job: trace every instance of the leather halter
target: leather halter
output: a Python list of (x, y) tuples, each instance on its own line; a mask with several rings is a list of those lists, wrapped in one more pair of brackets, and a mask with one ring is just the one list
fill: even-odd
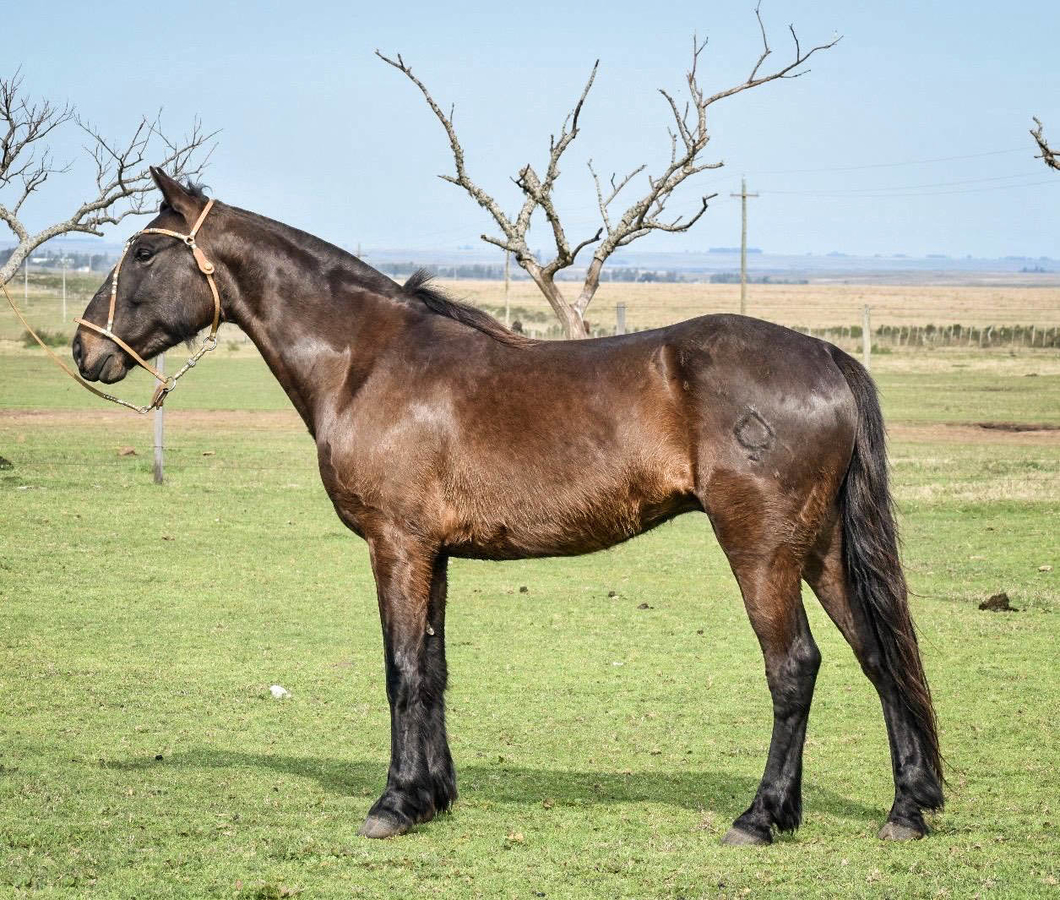
[[(218, 289), (214, 280), (215, 267), (196, 243), (195, 237), (215, 202), (210, 198), (189, 233), (185, 234), (161, 228), (146, 228), (132, 235), (126, 243), (120, 258), (113, 272), (107, 324), (105, 328), (77, 317), (72, 321), (104, 336), (118, 345), (140, 366), (152, 374), (159, 382), (149, 406), (138, 406), (99, 390), (70, 369), (41, 339), (27, 323), (8, 292), (6, 285), (2, 286), (9, 303), (27, 330), (60, 368), (91, 392), (102, 398), (144, 414), (161, 407), (169, 393), (175, 388), (177, 381), (207, 353), (217, 347), (217, 333), (221, 316), (221, 307)], [(199, 270), (206, 278), (213, 298), (214, 308), (211, 330), (198, 349), (173, 376), (166, 376), (147, 362), (113, 331), (119, 272), (132, 243), (142, 234), (162, 234), (182, 241), (192, 252)]]

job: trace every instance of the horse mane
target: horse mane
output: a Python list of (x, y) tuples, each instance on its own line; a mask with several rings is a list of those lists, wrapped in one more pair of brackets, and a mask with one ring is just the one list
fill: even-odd
[(444, 291), (433, 284), (433, 276), (425, 269), (421, 268), (412, 274), (405, 282), (401, 289), (405, 296), (422, 302), (431, 312), (452, 319), (486, 334), (496, 340), (511, 346), (524, 347), (538, 343), (536, 340), (511, 331), (489, 314), (468, 304), (450, 298)]

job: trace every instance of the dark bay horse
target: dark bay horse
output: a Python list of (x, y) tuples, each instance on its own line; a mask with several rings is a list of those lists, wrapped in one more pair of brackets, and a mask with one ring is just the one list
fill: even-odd
[[(915, 839), (928, 831), (922, 813), (944, 803), (936, 721), (907, 603), (887, 479), (883, 423), (873, 383), (862, 365), (832, 345), (760, 320), (716, 314), (647, 332), (594, 340), (540, 342), (510, 333), (485, 313), (449, 299), (416, 275), (402, 287), (349, 254), (304, 232), (217, 202), (198, 231), (198, 244), (213, 265), (224, 315), (250, 335), (316, 441), (321, 477), (341, 521), (368, 542), (381, 615), (392, 746), (387, 784), (360, 831), (371, 838), (397, 835), (449, 808), (457, 794), (444, 717), (446, 572), (449, 557), (504, 559), (580, 554), (610, 547), (687, 511), (705, 511), (731, 565), (762, 651), (774, 709), (772, 738), (761, 787), (725, 837), (726, 843), (768, 843), (775, 830), (794, 830), (800, 823), (803, 742), (820, 657), (801, 601), (800, 581), (808, 582), (880, 695), (890, 746), (896, 796), (880, 838)], [(195, 258), (169, 236), (143, 233), (130, 246), (117, 284), (114, 331), (145, 359), (196, 335), (213, 317), (213, 300)], [(83, 377), (110, 383), (123, 379), (133, 360), (105, 335), (80, 327), (72, 351)], [(151, 226), (186, 233), (205, 210), (205, 195), (153, 170), (164, 201)], [(100, 325), (108, 318), (109, 282), (90, 301), (83, 318)]]

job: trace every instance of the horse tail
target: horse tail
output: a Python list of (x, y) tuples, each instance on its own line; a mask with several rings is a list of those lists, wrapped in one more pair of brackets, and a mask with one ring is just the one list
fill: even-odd
[(852, 606), (859, 608), (880, 656), (877, 662), (886, 678), (893, 682), (898, 702), (908, 713), (909, 724), (917, 734), (931, 778), (918, 780), (916, 801), (924, 808), (937, 809), (943, 806), (943, 777), (936, 716), (907, 599), (907, 586), (899, 558), (897, 529), (892, 497), (889, 488), (884, 424), (875, 383), (864, 366), (837, 347), (832, 353), (856, 400), (858, 420), (853, 455), (839, 493), (845, 562)]

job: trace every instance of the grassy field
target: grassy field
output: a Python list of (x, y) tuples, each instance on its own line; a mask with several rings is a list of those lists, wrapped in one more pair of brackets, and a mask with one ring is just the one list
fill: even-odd
[[(0, 367), (0, 501), (0, 897), (549, 897), (1056, 896), (1060, 885), (1059, 584), (1060, 552), (1060, 432), (980, 429), (973, 422), (1060, 424), (1060, 356), (1055, 352), (893, 354), (875, 365), (892, 431), (892, 458), (915, 608), (949, 762), (949, 803), (929, 839), (912, 845), (882, 845), (874, 836), (890, 804), (891, 780), (880, 705), (840, 637), (807, 591), (807, 610), (824, 657), (807, 740), (803, 828), (764, 851), (721, 847), (717, 840), (750, 800), (765, 760), (771, 716), (760, 656), (731, 575), (703, 516), (689, 516), (610, 552), (576, 559), (497, 564), (456, 561), (450, 569), (450, 730), (462, 796), (452, 814), (388, 843), (358, 839), (354, 832), (386, 779), (388, 727), (375, 596), (364, 545), (340, 526), (318, 481), (313, 444), (256, 356), (224, 346), (190, 375), (168, 405), (167, 485), (150, 483), (150, 421), (108, 409), (47, 366), (39, 352), (7, 348)], [(980, 612), (979, 601), (1005, 589), (1019, 613)], [(143, 381), (123, 386), (123, 395), (149, 395)], [(274, 682), (292, 691), (289, 701), (270, 698)]]

